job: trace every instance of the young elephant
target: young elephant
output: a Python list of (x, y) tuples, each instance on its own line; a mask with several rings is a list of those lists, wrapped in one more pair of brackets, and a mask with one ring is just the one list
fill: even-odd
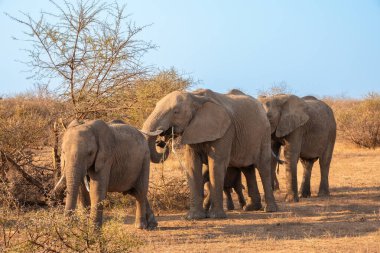
[[(310, 177), (313, 164), (318, 158), (321, 170), (321, 178), (318, 196), (322, 196), (329, 195), (329, 185), (328, 178), (330, 165), (336, 137), (336, 124), (332, 109), (325, 103), (311, 96), (300, 98), (294, 95), (286, 95), (282, 94), (269, 97), (260, 97), (259, 100), (263, 105), (271, 125), (272, 139), (272, 150), (277, 157), (281, 146), (284, 146), (284, 150), (286, 165), (287, 193), (286, 201), (298, 201), (297, 176), (297, 163), (300, 158), (304, 169), (303, 179), (300, 190), (301, 192), (300, 197), (311, 197), (310, 184)], [(272, 156), (272, 180), (277, 180), (275, 170), (277, 162)]]
[[(242, 191), (243, 187), (241, 179), (241, 169), (237, 168), (228, 167), (225, 175), (223, 191), (227, 199), (227, 210), (233, 210), (235, 209), (231, 194), (232, 188), (233, 188), (238, 196), (239, 203), (241, 208), (247, 205)], [(209, 210), (211, 201), (210, 200), (210, 182), (208, 166), (204, 166), (202, 170), (205, 186), (208, 192), (203, 202), (203, 206), (205, 210)]]
[(90, 183), (89, 187), (91, 207), (91, 217), (97, 226), (102, 226), (102, 202), (105, 198), (107, 192), (120, 192), (134, 196), (137, 204), (135, 226), (142, 229), (156, 227), (157, 223), (154, 216), (147, 199), (150, 163), (150, 158), (148, 145), (143, 135), (138, 130), (119, 121), (114, 121), (107, 124), (101, 120), (88, 121), (82, 124), (75, 120), (68, 127), (63, 137), (62, 144), (62, 177), (55, 189), (61, 188), (59, 185), (66, 181), (67, 187), (67, 193), (65, 209), (65, 213), (68, 214), (76, 208), (78, 194), (81, 190), (83, 195), (83, 182), (87, 180), (87, 175), (90, 179)]

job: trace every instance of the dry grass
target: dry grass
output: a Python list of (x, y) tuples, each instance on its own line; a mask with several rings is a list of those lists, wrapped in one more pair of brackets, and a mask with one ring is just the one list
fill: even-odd
[[(314, 166), (312, 176), (312, 198), (306, 199), (301, 199), (299, 203), (289, 204), (284, 202), (285, 173), (281, 167), (279, 176), (281, 192), (276, 195), (280, 209), (278, 213), (250, 212), (239, 210), (228, 212), (228, 219), (216, 220), (187, 221), (183, 219), (184, 213), (161, 213), (158, 218), (159, 226), (157, 230), (148, 232), (144, 231), (137, 232), (146, 240), (145, 245), (138, 250), (142, 252), (248, 252), (260, 251), (295, 252), (380, 252), (380, 149), (374, 150), (360, 149), (348, 143), (338, 142), (336, 147), (330, 173), (331, 198), (316, 198), (320, 178), (318, 162)], [(171, 170), (170, 176), (183, 176), (181, 170)], [(126, 221), (128, 227), (132, 228), (133, 217), (128, 217)], [(302, 175), (302, 166), (299, 164), (299, 181)]]
[[(198, 221), (188, 221), (183, 219), (186, 210), (172, 210), (158, 209), (160, 205), (154, 205), (159, 227), (153, 231), (140, 231), (134, 229), (134, 208), (126, 208), (119, 205), (107, 207), (105, 211), (105, 227), (112, 227), (118, 231), (123, 231), (133, 234), (137, 239), (142, 241), (142, 245), (134, 250), (140, 252), (269, 252), (380, 252), (380, 149), (372, 150), (358, 148), (350, 144), (339, 141), (336, 146), (330, 173), (331, 196), (327, 198), (320, 198), (316, 197), (320, 179), (318, 163), (314, 165), (312, 176), (312, 197), (308, 199), (301, 199), (299, 203), (289, 204), (284, 202), (285, 174), (281, 166), (279, 176), (281, 192), (276, 194), (280, 212), (273, 213), (257, 212), (246, 212), (239, 210), (228, 212), (228, 219), (218, 220), (207, 219)], [(184, 174), (177, 160), (172, 157), (163, 169), (161, 166), (152, 166), (151, 180), (159, 184), (163, 173), (172, 183), (179, 182), (175, 189), (183, 187)], [(299, 164), (299, 180), (302, 174), (302, 168)], [(157, 194), (156, 198), (162, 197)]]

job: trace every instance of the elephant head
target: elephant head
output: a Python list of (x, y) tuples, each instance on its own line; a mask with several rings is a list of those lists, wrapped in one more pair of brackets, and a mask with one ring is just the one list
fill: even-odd
[(191, 93), (187, 92), (175, 91), (167, 95), (159, 101), (153, 111), (144, 123), (142, 131), (148, 135), (148, 140), (151, 156), (151, 160), (156, 163), (163, 159), (163, 153), (157, 152), (155, 143), (158, 135), (168, 135), (173, 132), (177, 135), (182, 136), (181, 140), (182, 144), (193, 144), (216, 140), (224, 135), (231, 123), (230, 117), (224, 107), (208, 96), (207, 97), (208, 90), (202, 96), (200, 92)]
[(91, 121), (82, 124), (75, 120), (68, 127), (63, 137), (62, 144), (62, 152), (61, 156), (63, 176), (66, 180), (67, 188), (67, 193), (65, 211), (68, 212), (74, 210), (76, 207), (76, 203), (79, 190), (79, 187), (85, 178), (89, 170), (93, 170), (97, 172), (100, 170), (110, 170), (112, 163), (113, 146), (115, 145), (115, 138), (109, 126), (104, 122), (99, 120)]
[(262, 96), (258, 99), (262, 103), (265, 110), (271, 126), (271, 134), (275, 133), (275, 137), (281, 138), (287, 135), (293, 131), (297, 128), (305, 124), (309, 119), (309, 117), (306, 110), (307, 106), (305, 102), (300, 98), (294, 95), (286, 95), (282, 94), (269, 97)]

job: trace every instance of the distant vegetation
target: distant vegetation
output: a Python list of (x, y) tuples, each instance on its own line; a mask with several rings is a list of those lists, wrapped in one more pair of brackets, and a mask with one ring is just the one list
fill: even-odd
[[(180, 74), (175, 69), (155, 70), (141, 65), (140, 57), (155, 46), (149, 42), (140, 41), (136, 36), (146, 27), (138, 27), (132, 22), (126, 19), (123, 6), (92, 1), (78, 1), (73, 5), (66, 1), (61, 7), (52, 1), (57, 8), (57, 13), (49, 16), (56, 18), (55, 23), (50, 23), (43, 17), (37, 21), (25, 14), (22, 18), (10, 17), (25, 25), (30, 36), (27, 40), (32, 44), (27, 64), (31, 69), (35, 79), (44, 82), (51, 80), (61, 80), (57, 88), (39, 84), (33, 91), (12, 97), (0, 98), (0, 211), (0, 231), (6, 247), (14, 249), (38, 252), (42, 250), (51, 252), (66, 251), (76, 251), (89, 252), (104, 249), (108, 252), (129, 250), (119, 245), (115, 239), (105, 237), (98, 241), (81, 219), (70, 221), (58, 220), (54, 217), (40, 217), (38, 213), (31, 217), (28, 224), (18, 223), (18, 213), (23, 211), (22, 207), (26, 204), (46, 205), (51, 190), (59, 177), (60, 169), (60, 141), (66, 125), (75, 118), (86, 119), (100, 118), (105, 120), (122, 119), (140, 129), (144, 120), (150, 114), (158, 100), (172, 91), (189, 89), (194, 81)], [(338, 125), (338, 136), (348, 140), (362, 147), (373, 148), (380, 146), (380, 94), (372, 93), (360, 100), (329, 98), (325, 100), (334, 110)], [(179, 182), (174, 178), (163, 178), (157, 183), (152, 185), (150, 194), (155, 208), (168, 209), (178, 208), (186, 203), (188, 194), (184, 189), (185, 181)], [(123, 238), (124, 246), (133, 247), (140, 243), (109, 224), (105, 229), (109, 229), (117, 238)], [(273, 95), (292, 91), (283, 83), (266, 91), (260, 91), (260, 95)], [(19, 243), (11, 241), (13, 236), (17, 237), (17, 233), (23, 233), (28, 242)], [(61, 224), (59, 231), (54, 224)], [(35, 222), (39, 217), (43, 223)], [(83, 244), (87, 248), (80, 248)]]
[(361, 147), (368, 148), (375, 148), (380, 146), (380, 94), (374, 92), (367, 94), (362, 100), (344, 99), (326, 99), (326, 102), (333, 108), (338, 126), (338, 136), (351, 142)]

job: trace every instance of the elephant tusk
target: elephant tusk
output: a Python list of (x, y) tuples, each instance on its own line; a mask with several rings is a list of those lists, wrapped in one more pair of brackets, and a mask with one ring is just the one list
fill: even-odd
[(53, 193), (57, 191), (57, 190), (61, 185), (65, 178), (65, 175), (62, 175), (60, 179), (57, 183), (52, 191)]
[(89, 192), (90, 190), (89, 182), (87, 176), (87, 174), (84, 178), (84, 183), (87, 191)]
[(285, 163), (285, 161), (281, 160), (278, 155), (276, 155), (273, 151), (272, 149), (271, 151), (272, 155), (276, 160), (280, 165), (281, 163), (281, 165)]
[(140, 132), (148, 136), (157, 136), (163, 132), (165, 131), (162, 130), (157, 130), (153, 132), (145, 132), (142, 130), (140, 130)]

